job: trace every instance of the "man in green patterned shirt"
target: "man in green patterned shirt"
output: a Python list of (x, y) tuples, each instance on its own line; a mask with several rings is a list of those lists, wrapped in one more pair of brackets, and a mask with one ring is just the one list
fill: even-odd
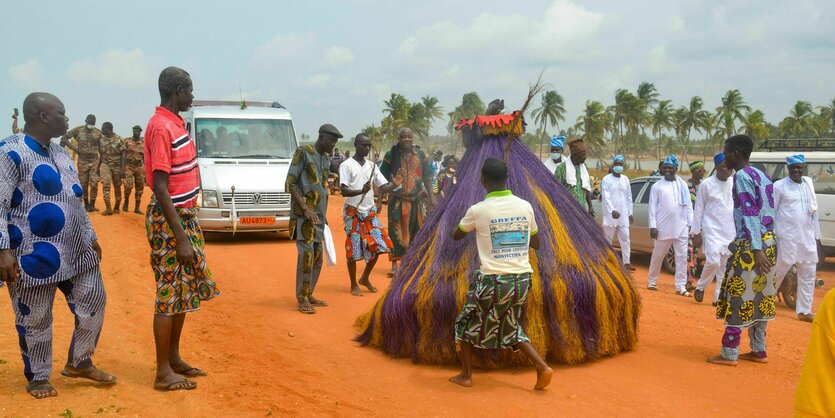
[(315, 307), (325, 307), (328, 303), (313, 296), (322, 266), (324, 230), (326, 223), (328, 191), (327, 184), (331, 154), (337, 141), (343, 136), (331, 123), (320, 126), (319, 136), (315, 144), (302, 146), (295, 151), (286, 178), (285, 191), (292, 195), (291, 206), (290, 235), (296, 242), (298, 253), (296, 279), (296, 292), (298, 308), (303, 314), (315, 314)]
[(583, 206), (587, 206), (589, 213), (594, 216), (591, 193), (592, 185), (585, 163), (587, 156), (586, 146), (582, 138), (577, 138), (572, 140), (568, 143), (571, 154), (569, 158), (563, 158), (563, 162), (557, 166), (555, 173), (555, 177), (561, 184), (565, 186), (574, 198)]

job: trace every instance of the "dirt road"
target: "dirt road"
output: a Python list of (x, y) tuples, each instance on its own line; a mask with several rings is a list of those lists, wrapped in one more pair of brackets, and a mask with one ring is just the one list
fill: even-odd
[[(781, 305), (768, 331), (770, 365), (742, 363), (737, 368), (709, 365), (704, 358), (718, 351), (722, 332), (721, 322), (712, 319), (713, 307), (674, 295), (671, 275), (661, 276), (658, 292), (645, 291), (647, 256), (634, 255), (635, 275), (643, 300), (639, 348), (634, 352), (575, 367), (556, 367), (555, 379), (546, 392), (533, 392), (534, 374), (532, 368), (475, 373), (475, 388), (456, 387), (446, 380), (456, 369), (412, 364), (409, 360), (388, 358), (377, 351), (352, 344), (354, 318), (375, 303), (376, 295), (350, 296), (345, 265), (324, 269), (316, 295), (331, 304), (314, 315), (303, 315), (296, 311), (294, 297), (295, 243), (273, 234), (209, 236), (208, 261), (223, 295), (205, 304), (201, 312), (188, 316), (183, 345), (184, 358), (209, 372), (192, 392), (158, 393), (152, 389), (154, 370), (152, 325), (153, 276), (149, 267), (143, 216), (128, 213), (105, 218), (97, 213), (91, 216), (105, 253), (102, 266), (108, 297), (105, 326), (95, 358), (97, 365), (119, 376), (119, 383), (111, 388), (100, 388), (60, 377), (72, 328), (72, 318), (61, 295), (56, 300), (53, 380), (60, 397), (35, 401), (24, 390), (25, 383), (9, 299), (0, 295), (0, 416), (185, 416), (275, 416), (298, 415), (361, 416), (519, 415), (556, 416), (789, 416), (811, 326), (797, 320), (794, 312)], [(339, 242), (344, 236), (341, 229), (341, 198), (331, 198), (329, 221)], [(825, 288), (816, 290), (814, 307), (835, 281), (835, 259), (818, 275), (827, 281)], [(388, 263), (381, 262), (371, 280), (380, 287), (386, 288)]]

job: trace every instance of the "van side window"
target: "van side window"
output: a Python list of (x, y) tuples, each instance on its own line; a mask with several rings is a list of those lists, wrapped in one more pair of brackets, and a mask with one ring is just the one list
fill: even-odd
[(822, 194), (835, 195), (835, 162), (831, 163), (809, 163), (806, 167), (806, 175), (812, 178), (815, 188), (816, 194)]
[(656, 182), (648, 182), (647, 181), (645, 190), (640, 203), (644, 204), (648, 204), (649, 202), (650, 196), (650, 192), (652, 185)]
[(636, 182), (632, 182), (631, 185), (631, 194), (632, 192), (633, 203), (637, 203), (637, 200), (641, 191), (646, 183), (646, 182), (642, 181), (638, 181)]

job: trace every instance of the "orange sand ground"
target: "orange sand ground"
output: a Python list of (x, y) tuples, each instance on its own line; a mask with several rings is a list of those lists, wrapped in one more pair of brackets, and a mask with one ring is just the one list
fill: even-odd
[[(208, 260), (223, 294), (187, 320), (183, 348), (184, 358), (209, 372), (194, 392), (159, 393), (153, 390), (154, 364), (152, 325), (153, 276), (149, 267), (143, 216), (130, 213), (106, 218), (98, 213), (91, 216), (105, 253), (102, 266), (108, 296), (107, 315), (95, 364), (119, 376), (119, 384), (108, 389), (61, 377), (73, 320), (61, 296), (56, 297), (53, 381), (60, 397), (36, 401), (23, 391), (25, 384), (9, 298), (0, 296), (0, 416), (56, 416), (68, 410), (75, 416), (255, 416), (318, 415), (331, 416), (404, 415), (505, 416), (509, 415), (566, 416), (789, 416), (810, 332), (810, 324), (799, 322), (792, 311), (781, 305), (768, 331), (770, 365), (743, 363), (734, 368), (706, 364), (705, 357), (718, 352), (722, 330), (721, 323), (712, 319), (713, 307), (674, 295), (671, 275), (661, 278), (658, 292), (645, 291), (647, 255), (635, 255), (636, 276), (643, 302), (637, 351), (575, 367), (555, 366), (556, 377), (545, 392), (531, 391), (535, 377), (532, 368), (475, 373), (475, 387), (466, 389), (446, 381), (456, 368), (412, 364), (408, 359), (391, 359), (375, 349), (357, 347), (352, 341), (354, 319), (374, 304), (377, 296), (353, 297), (349, 293), (344, 256), (340, 254), (341, 266), (324, 269), (316, 294), (331, 304), (313, 316), (297, 313), (293, 294), (296, 248), (285, 234), (209, 235)], [(328, 219), (341, 242), (341, 197), (332, 197)], [(819, 275), (828, 283), (816, 291), (815, 306), (835, 281), (835, 264), (832, 259)], [(387, 287), (388, 262), (381, 262), (371, 279), (380, 287)]]

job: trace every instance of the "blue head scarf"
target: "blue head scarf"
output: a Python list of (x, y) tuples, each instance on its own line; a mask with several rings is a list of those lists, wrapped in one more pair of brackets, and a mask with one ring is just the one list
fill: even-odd
[(623, 155), (616, 155), (612, 158), (612, 162), (615, 163), (619, 161), (623, 163), (625, 163), (625, 159)]
[(796, 154), (798, 155), (794, 155), (787, 157), (786, 161), (788, 166), (796, 165), (801, 164), (806, 164), (805, 156), (802, 154)]
[(551, 137), (550, 144), (551, 147), (558, 147), (562, 149), (564, 149), (565, 137), (561, 135), (559, 136), (555, 135)]
[(672, 154), (668, 156), (663, 160), (663, 165), (671, 165), (677, 168), (679, 167), (679, 162), (675, 154)]
[(717, 165), (721, 164), (725, 159), (725, 156), (723, 152), (720, 152), (713, 157), (714, 164)]

